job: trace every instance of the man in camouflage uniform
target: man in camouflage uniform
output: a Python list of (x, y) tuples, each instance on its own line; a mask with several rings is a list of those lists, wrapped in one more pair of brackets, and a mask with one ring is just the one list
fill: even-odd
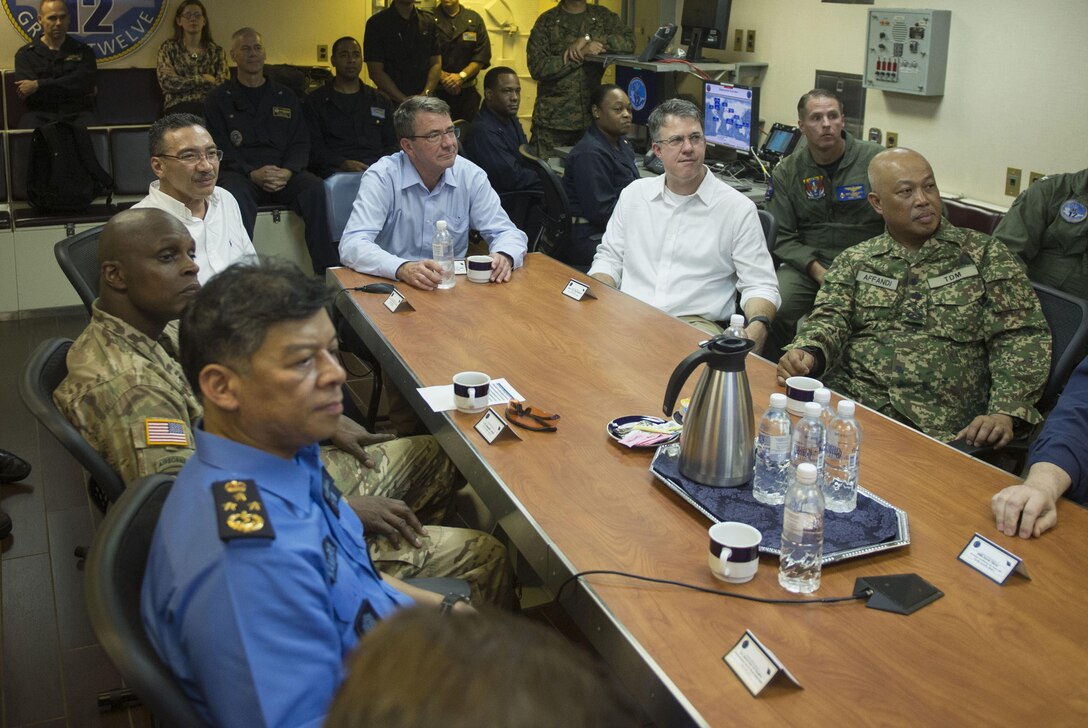
[[(146, 208), (119, 213), (104, 228), (100, 243), (101, 281), (90, 324), (72, 346), (67, 359), (69, 374), (53, 394), (57, 406), (126, 482), (156, 472), (177, 473), (194, 451), (193, 425), (203, 414), (202, 406), (187, 383), (177, 358), (177, 319), (199, 288), (193, 241), (181, 223), (161, 210)], [(505, 603), (509, 598), (509, 580), (503, 547), (489, 535), (462, 529), (420, 525), (444, 520), (459, 477), (453, 465), (430, 436), (393, 439), (391, 435), (375, 435), (343, 416), (338, 431), (321, 455), (330, 473), (349, 493), (349, 501), (365, 524), (371, 555), (383, 572), (403, 578), (419, 576), (455, 576), (471, 583), (475, 602)]]
[(957, 228), (942, 219), (939, 193), (929, 163), (918, 153), (898, 147), (878, 154), (869, 165), (870, 202), (887, 224), (886, 233), (842, 252), (827, 273), (813, 309), (779, 363), (778, 378), (807, 374), (822, 375), (825, 385), (943, 441), (964, 438), (969, 444), (1003, 446), (1014, 436), (1014, 425), (1032, 425), (1042, 419), (1034, 407), (1049, 372), (1050, 334), (1037, 299), (1017, 261), (1000, 241), (978, 232)]
[(805, 137), (804, 143), (774, 169), (768, 189), (766, 209), (779, 223), (773, 254), (784, 263), (776, 270), (782, 303), (771, 325), (766, 354), (774, 360), (781, 356), (781, 349), (793, 339), (799, 319), (810, 311), (827, 269), (839, 253), (851, 246), (878, 235), (884, 230), (884, 223), (867, 202), (869, 161), (883, 149), (880, 145), (855, 138), (844, 130), (844, 111), (841, 100), (830, 91), (814, 89), (801, 96), (798, 105), (798, 125)]
[(631, 53), (634, 49), (633, 32), (624, 25), (618, 16), (606, 8), (587, 5), (586, 0), (562, 0), (558, 6), (541, 14), (532, 28), (527, 46), (527, 63), (532, 78), (538, 81), (536, 101), (533, 114), (531, 143), (538, 157), (547, 158), (556, 146), (574, 145), (590, 125), (589, 99), (591, 91), (600, 84), (604, 68), (598, 63), (586, 61), (585, 56), (606, 53)]
[(1019, 196), (996, 229), (994, 235), (1006, 243), (1010, 250), (1027, 264), (1029, 279), (1082, 298), (1088, 298), (1088, 196), (1088, 168), (1075, 173), (1051, 175), (1033, 184)]

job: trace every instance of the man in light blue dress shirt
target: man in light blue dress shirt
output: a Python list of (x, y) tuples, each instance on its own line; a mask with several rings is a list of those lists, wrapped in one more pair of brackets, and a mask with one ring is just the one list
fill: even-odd
[(455, 257), (462, 258), (467, 254), (469, 230), (477, 230), (487, 243), (493, 260), (491, 282), (508, 282), (513, 268), (522, 266), (527, 249), (527, 236), (512, 224), (482, 168), (457, 155), (457, 129), (452, 124), (448, 104), (438, 99), (416, 95), (403, 102), (393, 116), (401, 151), (376, 161), (364, 174), (351, 215), (340, 241), (341, 263), (363, 273), (394, 279), (424, 290), (434, 290), (442, 277), (441, 267), (430, 257), (436, 221), (445, 220), (454, 241)]

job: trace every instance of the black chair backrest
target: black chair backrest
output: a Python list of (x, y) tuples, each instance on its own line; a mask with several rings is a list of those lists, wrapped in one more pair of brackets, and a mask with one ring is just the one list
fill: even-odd
[(1054, 406), (1073, 370), (1085, 355), (1085, 345), (1088, 340), (1088, 301), (1048, 286), (1033, 282), (1032, 286), (1035, 290), (1052, 335), (1052, 355), (1050, 373), (1043, 395), (1038, 404), (1038, 409), (1044, 414), (1048, 413)]
[(92, 498), (101, 510), (105, 511), (108, 504), (118, 500), (125, 491), (125, 486), (120, 477), (59, 410), (53, 402), (53, 392), (67, 375), (66, 355), (73, 342), (64, 338), (51, 338), (42, 342), (31, 355), (24, 367), (19, 386), (21, 398), (28, 409), (65, 448), (90, 474), (88, 489)]
[(570, 204), (559, 176), (551, 168), (546, 161), (537, 157), (530, 152), (526, 145), (522, 145), (520, 151), (524, 159), (537, 174), (543, 195), (543, 234), (547, 241), (547, 246), (541, 249), (546, 253), (553, 254), (568, 247), (571, 235), (571, 225)]
[(73, 286), (89, 313), (98, 294), (100, 278), (100, 268), (98, 256), (99, 240), (103, 227), (100, 225), (59, 241), (54, 245), (54, 254), (63, 272)]
[(155, 474), (136, 480), (111, 509), (96, 532), (85, 567), (84, 585), (89, 618), (97, 639), (126, 683), (159, 720), (167, 726), (203, 727), (207, 725), (198, 715), (168, 667), (158, 656), (143, 626), (140, 610), (141, 589), (151, 541), (164, 502), (174, 482), (173, 475)]
[(758, 209), (757, 213), (765, 238), (768, 250), (773, 253), (774, 245), (776, 240), (778, 229), (778, 224), (776, 218), (768, 210)]

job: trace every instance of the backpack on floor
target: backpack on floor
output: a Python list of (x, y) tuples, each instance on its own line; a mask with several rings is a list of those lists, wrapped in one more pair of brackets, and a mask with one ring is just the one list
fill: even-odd
[(62, 121), (45, 124), (33, 131), (27, 181), (28, 200), (34, 209), (43, 212), (84, 212), (98, 196), (107, 195), (107, 204), (111, 203), (115, 182), (99, 163), (94, 153), (89, 133), (86, 128)]

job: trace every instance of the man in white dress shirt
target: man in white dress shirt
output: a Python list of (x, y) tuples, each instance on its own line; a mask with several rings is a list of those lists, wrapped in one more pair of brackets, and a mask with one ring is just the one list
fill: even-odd
[(170, 114), (156, 121), (149, 130), (151, 166), (158, 180), (151, 183), (148, 195), (134, 206), (162, 209), (178, 219), (184, 224), (196, 245), (196, 258), (199, 265), (198, 279), (203, 284), (216, 273), (247, 256), (256, 256), (256, 252), (244, 226), (238, 204), (230, 192), (216, 185), (222, 154), (199, 117), (191, 114)]
[(736, 308), (735, 293), (740, 292), (740, 304), (747, 320), (747, 336), (756, 342), (754, 353), (761, 352), (780, 300), (774, 268), (753, 202), (716, 178), (704, 165), (705, 149), (701, 112), (693, 103), (675, 98), (658, 105), (647, 121), (655, 153), (662, 161), (666, 173), (658, 177), (636, 180), (622, 191), (588, 274), (711, 334), (721, 333)]

